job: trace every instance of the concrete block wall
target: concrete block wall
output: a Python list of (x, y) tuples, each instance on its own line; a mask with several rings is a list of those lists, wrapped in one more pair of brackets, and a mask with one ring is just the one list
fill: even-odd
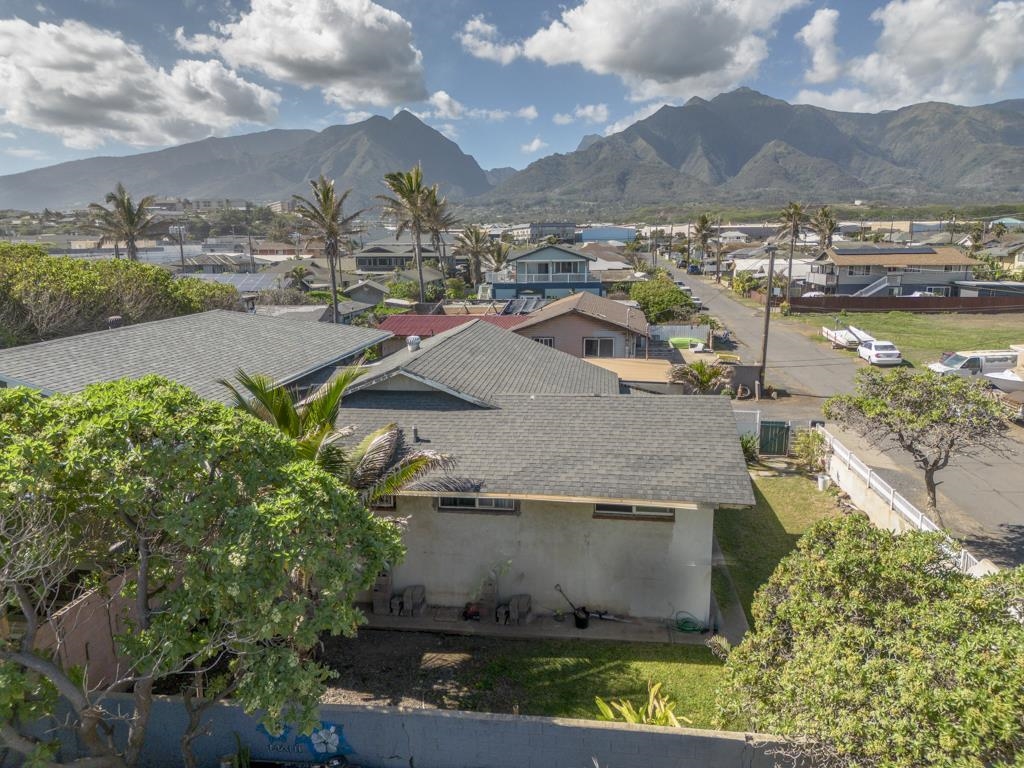
[[(774, 762), (765, 752), (769, 738), (749, 734), (654, 727), (564, 719), (440, 711), (326, 705), (320, 708), (323, 723), (335, 726), (340, 748), (355, 765), (375, 768), (594, 768), (595, 762), (602, 768), (767, 768)], [(304, 763), (326, 759), (313, 750), (311, 741), (295, 733), (275, 740), (259, 727), (258, 722), (231, 705), (214, 706), (210, 719), (210, 735), (198, 741), (199, 766), (216, 766), (219, 757), (236, 750), (236, 736), (251, 750), (252, 758)], [(146, 742), (143, 764), (152, 768), (178, 768), (180, 764), (179, 738), (186, 720), (179, 700), (161, 697), (154, 702), (153, 722)]]

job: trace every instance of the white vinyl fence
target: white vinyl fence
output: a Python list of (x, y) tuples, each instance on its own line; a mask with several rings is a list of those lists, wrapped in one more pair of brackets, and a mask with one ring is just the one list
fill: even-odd
[[(900, 528), (911, 528), (922, 531), (941, 532), (941, 528), (900, 494), (888, 483), (824, 428), (816, 427), (824, 436), (831, 455), (829, 462), (829, 474), (845, 492), (855, 499), (864, 491), (884, 503), (888, 510), (897, 515), (903, 524)], [(958, 566), (963, 572), (970, 572), (980, 561), (964, 549), (958, 549)], [(851, 488), (847, 479), (841, 473), (834, 471), (837, 465), (844, 468), (863, 483), (863, 488)], [(950, 539), (950, 552), (956, 551), (952, 539)], [(865, 510), (871, 517), (870, 510)]]

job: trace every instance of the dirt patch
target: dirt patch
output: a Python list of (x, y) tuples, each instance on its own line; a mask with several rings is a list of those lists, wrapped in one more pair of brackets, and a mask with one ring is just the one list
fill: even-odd
[[(399, 706), (420, 708), (475, 709), (484, 703), (469, 681), (476, 678), (495, 639), (439, 635), (429, 633), (384, 631), (364, 629), (354, 638), (331, 638), (325, 642), (322, 661), (336, 671), (337, 677), (330, 681), (324, 703)], [(500, 702), (488, 701), (489, 706), (500, 706)]]

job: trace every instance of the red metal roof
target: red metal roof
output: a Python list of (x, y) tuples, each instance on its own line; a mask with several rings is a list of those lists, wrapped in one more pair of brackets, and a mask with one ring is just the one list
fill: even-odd
[(396, 336), (403, 337), (415, 335), (425, 338), (441, 333), (474, 320), (482, 320), (506, 329), (510, 329), (524, 321), (526, 316), (518, 315), (422, 315), (401, 314), (388, 316), (377, 328), (393, 333)]

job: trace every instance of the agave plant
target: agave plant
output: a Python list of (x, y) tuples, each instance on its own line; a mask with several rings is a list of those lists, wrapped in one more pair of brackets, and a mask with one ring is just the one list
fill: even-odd
[[(365, 504), (370, 504), (382, 497), (392, 495), (429, 473), (436, 471), (448, 472), (456, 465), (452, 456), (434, 451), (409, 449), (405, 443), (403, 430), (395, 424), (389, 424), (369, 434), (356, 447), (347, 447), (340, 442), (354, 433), (354, 427), (336, 427), (340, 415), (344, 392), (364, 372), (357, 368), (347, 368), (301, 401), (295, 391), (277, 385), (271, 377), (238, 371), (236, 375), (240, 388), (225, 380), (220, 381), (231, 393), (236, 407), (270, 424), (295, 441), (301, 458), (312, 460), (357, 492)], [(431, 490), (456, 492), (462, 490), (462, 482), (453, 478), (443, 478), (430, 484)]]
[(718, 363), (710, 363), (700, 360), (691, 363), (672, 366), (669, 382), (687, 384), (695, 394), (704, 395), (729, 385), (732, 379), (732, 371), (727, 367)]
[(599, 720), (614, 721), (620, 718), (626, 723), (676, 727), (682, 727), (681, 721), (692, 725), (691, 720), (681, 715), (676, 715), (674, 710), (677, 704), (661, 692), (662, 684), (648, 681), (648, 700), (637, 709), (632, 703), (624, 699), (608, 703), (600, 697), (594, 697), (599, 713)]

